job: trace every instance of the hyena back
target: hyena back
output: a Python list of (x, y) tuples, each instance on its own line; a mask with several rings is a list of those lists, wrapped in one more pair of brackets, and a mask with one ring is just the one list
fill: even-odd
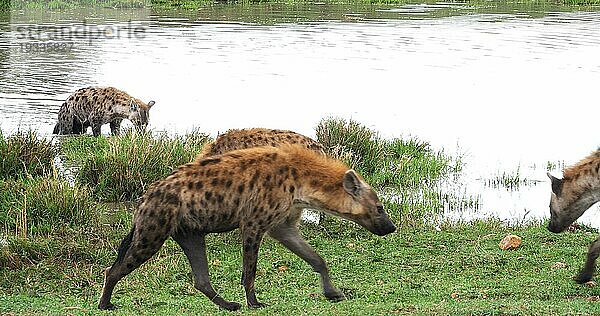
[[(600, 149), (574, 165), (564, 170), (562, 179), (557, 178), (548, 173), (548, 177), (551, 179), (552, 187), (552, 191), (550, 205), (550, 212), (551, 218), (548, 226), (548, 230), (555, 233), (562, 232), (583, 214), (587, 209), (600, 200)], [(575, 279), (579, 283), (585, 283), (592, 279), (596, 264), (596, 260), (600, 254), (600, 237), (590, 245), (585, 264), (583, 268)]]
[(377, 235), (386, 235), (396, 230), (376, 194), (364, 180), (342, 163), (299, 146), (289, 145), (278, 148), (270, 147), (257, 147), (205, 158), (182, 166), (167, 178), (153, 185), (144, 195), (134, 217), (133, 228), (121, 244), (115, 264), (105, 270), (105, 282), (99, 304), (100, 309), (113, 309), (110, 299), (114, 288), (118, 281), (150, 258), (163, 244), (168, 237), (172, 237), (181, 247), (188, 258), (195, 277), (195, 287), (221, 308), (228, 310), (238, 310), (241, 304), (224, 300), (210, 285), (205, 247), (205, 234), (223, 232), (240, 228), (242, 240), (243, 264), (242, 279), (246, 294), (246, 300), (249, 307), (260, 307), (265, 306), (257, 300), (254, 288), (258, 250), (263, 236), (267, 233), (308, 263), (320, 274), (324, 295), (331, 300), (341, 300), (345, 297), (331, 282), (326, 263), (299, 234), (298, 225), (302, 207), (307, 206), (354, 221)]
[(234, 150), (244, 149), (262, 146), (269, 146), (278, 147), (282, 145), (297, 145), (302, 146), (319, 153), (324, 154), (324, 149), (322, 145), (309, 137), (287, 130), (283, 130), (259, 128), (252, 128), (248, 129), (232, 129), (218, 136), (215, 141), (206, 145), (200, 154), (197, 159), (201, 159), (205, 157), (222, 154)]
[(54, 134), (81, 134), (86, 132), (87, 128), (91, 126), (94, 136), (99, 136), (102, 124), (110, 124), (111, 132), (114, 135), (118, 134), (121, 123), (123, 119), (128, 119), (139, 129), (143, 129), (147, 126), (149, 119), (149, 110), (155, 104), (154, 100), (147, 103), (131, 96), (125, 92), (112, 87), (87, 87), (76, 91), (68, 97), (59, 110), (58, 119), (53, 131)]

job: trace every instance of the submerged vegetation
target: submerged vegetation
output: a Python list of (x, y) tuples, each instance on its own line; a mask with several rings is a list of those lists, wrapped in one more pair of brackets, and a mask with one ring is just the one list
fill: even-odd
[[(460, 169), (461, 162), (417, 139), (386, 139), (357, 122), (332, 118), (321, 121), (316, 129), (317, 138), (324, 144), (329, 154), (343, 159), (359, 171), (379, 191), (389, 213), (399, 227), (399, 232), (381, 238), (347, 221), (329, 219), (319, 224), (303, 224), (303, 234), (311, 244), (329, 263), (334, 283), (342, 288), (348, 300), (333, 305), (320, 294), (319, 280), (306, 263), (272, 240), (265, 238), (258, 261), (257, 296), (271, 305), (265, 309), (244, 311), (259, 315), (288, 313), (324, 315), (353, 314), (531, 314), (599, 313), (600, 306), (594, 289), (574, 284), (570, 279), (581, 263), (580, 258), (593, 235), (581, 229), (562, 235), (554, 235), (538, 224), (510, 229), (494, 221), (465, 224), (440, 223), (435, 230), (423, 216), (441, 211), (448, 198), (435, 189), (437, 182)], [(63, 136), (55, 144), (30, 132), (0, 137), (3, 152), (5, 174), (0, 183), (0, 314), (101, 314), (96, 307), (103, 280), (103, 269), (113, 262), (120, 241), (130, 228), (132, 213), (127, 203), (106, 203), (135, 200), (153, 181), (163, 178), (179, 165), (193, 160), (209, 138), (204, 133), (194, 132), (181, 136), (125, 133), (115, 137)], [(231, 314), (219, 310), (194, 287), (187, 259), (176, 244), (169, 240), (156, 256), (118, 284), (114, 299), (119, 308), (116, 314)], [(243, 289), (239, 284), (241, 261), (239, 235), (235, 232), (208, 236), (207, 251), (213, 284), (226, 299), (244, 302)], [(509, 231), (523, 237), (524, 246), (514, 251), (500, 251), (496, 243)], [(75, 182), (69, 182), (51, 166), (57, 156), (75, 174)], [(32, 155), (23, 155), (23, 148), (30, 148)]]
[(507, 172), (505, 171), (499, 174), (492, 178), (485, 181), (486, 185), (495, 188), (502, 187), (508, 190), (517, 190), (523, 185), (528, 185), (531, 181), (526, 178), (522, 175), (520, 171), (520, 167), (513, 172)]

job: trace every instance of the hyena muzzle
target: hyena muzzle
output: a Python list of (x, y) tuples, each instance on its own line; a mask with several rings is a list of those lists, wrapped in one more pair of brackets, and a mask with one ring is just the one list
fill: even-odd
[(375, 192), (361, 177), (342, 163), (301, 147), (292, 145), (279, 148), (263, 147), (232, 151), (222, 155), (208, 157), (182, 166), (165, 179), (152, 185), (144, 195), (134, 215), (133, 227), (119, 247), (117, 258), (113, 265), (106, 269), (104, 285), (99, 304), (99, 309), (110, 309), (114, 307), (110, 300), (113, 290), (118, 281), (145, 262), (158, 251), (168, 237), (172, 237), (182, 248), (188, 259), (195, 277), (195, 287), (221, 308), (228, 310), (238, 310), (242, 305), (223, 299), (210, 284), (205, 245), (205, 234), (230, 231), (239, 228), (241, 233), (243, 260), (242, 282), (245, 289), (247, 305), (252, 308), (264, 306), (256, 297), (254, 285), (258, 252), (263, 236), (268, 234), (308, 263), (320, 274), (324, 295), (329, 299), (335, 301), (344, 299), (344, 295), (332, 284), (326, 263), (301, 236), (298, 227), (302, 208), (307, 206), (356, 222), (373, 233), (381, 236), (394, 232), (396, 228), (385, 211)]

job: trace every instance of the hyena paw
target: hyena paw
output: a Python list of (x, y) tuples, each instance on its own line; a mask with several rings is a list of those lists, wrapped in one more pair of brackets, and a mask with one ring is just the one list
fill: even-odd
[(236, 311), (240, 309), (241, 308), (241, 304), (234, 302), (225, 301), (221, 303), (220, 302), (219, 306), (224, 309), (230, 311)]
[(100, 303), (98, 306), (98, 309), (103, 310), (115, 310), (116, 308), (116, 306), (109, 302), (105, 304)]
[(248, 306), (249, 308), (254, 309), (263, 308), (268, 306), (268, 304), (263, 303), (256, 301), (258, 302), (253, 303), (249, 303)]
[(342, 301), (346, 299), (346, 298), (342, 292), (338, 290), (338, 291), (324, 293), (325, 296), (329, 301), (336, 302)]
[(581, 271), (576, 277), (574, 277), (575, 282), (580, 283), (578, 284), (583, 284), (592, 280), (592, 273), (590, 273), (585, 271)]

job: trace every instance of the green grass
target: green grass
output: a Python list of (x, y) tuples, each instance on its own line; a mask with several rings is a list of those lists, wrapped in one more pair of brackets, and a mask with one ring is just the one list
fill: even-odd
[(72, 187), (64, 180), (55, 176), (48, 176), (19, 181), (11, 180), (0, 182), (0, 221), (3, 225), (3, 232), (13, 232), (17, 235), (27, 237), (30, 233), (49, 232), (63, 226), (69, 226), (73, 227), (87, 225), (94, 222), (97, 217), (97, 212), (100, 208), (94, 200), (89, 190), (84, 187)]
[[(329, 263), (334, 282), (350, 299), (339, 303), (330, 303), (322, 296), (317, 275), (304, 262), (270, 239), (265, 240), (260, 252), (256, 286), (259, 299), (271, 305), (263, 310), (249, 310), (244, 307), (241, 313), (257, 315), (287, 314), (316, 315), (385, 315), (389, 314), (470, 315), (537, 315), (600, 314), (600, 304), (593, 302), (600, 290), (575, 284), (571, 278), (582, 264), (587, 245), (596, 235), (580, 230), (574, 233), (554, 234), (537, 225), (508, 229), (493, 223), (477, 223), (443, 227), (441, 231), (405, 228), (399, 232), (383, 238), (371, 235), (358, 228), (332, 234), (325, 229), (312, 226), (303, 228), (304, 234), (312, 245)], [(23, 251), (33, 255), (35, 264), (16, 269), (2, 268), (0, 272), (0, 313), (53, 314), (69, 313), (102, 314), (95, 309), (102, 284), (102, 270), (114, 260), (119, 239), (116, 233), (103, 238), (78, 239), (67, 235), (61, 244), (44, 241), (36, 248), (26, 244)], [(191, 275), (185, 256), (172, 241), (168, 241), (159, 254), (123, 280), (117, 287), (113, 300), (120, 308), (114, 314), (121, 315), (144, 314), (192, 314), (227, 315), (231, 313), (220, 311), (192, 286)], [(212, 283), (226, 299), (244, 302), (243, 289), (239, 284), (241, 257), (237, 233), (208, 237), (208, 253)], [(500, 251), (497, 243), (509, 232), (523, 237), (523, 247), (513, 251)], [(47, 248), (66, 248), (61, 256), (52, 256)], [(124, 235), (128, 228), (118, 224), (114, 229)], [(566, 268), (552, 268), (556, 262), (566, 263)]]
[(182, 136), (169, 136), (165, 134), (154, 135), (150, 134), (139, 134), (129, 131), (118, 137), (109, 138), (88, 136), (67, 138), (61, 145), (68, 164), (77, 168), (76, 177), (78, 183), (92, 188), (95, 196), (104, 201), (111, 202), (131, 201), (139, 197), (151, 183), (164, 178), (180, 165), (190, 162), (195, 158), (209, 138), (204, 134), (196, 131)]
[(48, 174), (52, 169), (52, 161), (55, 156), (56, 152), (50, 141), (41, 137), (35, 131), (22, 131), (6, 136), (0, 131), (0, 179), (11, 179), (31, 177)]

